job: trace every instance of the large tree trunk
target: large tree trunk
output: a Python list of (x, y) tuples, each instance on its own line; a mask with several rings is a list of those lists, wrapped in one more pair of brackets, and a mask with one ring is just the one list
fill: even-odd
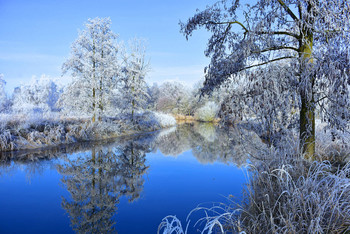
[(100, 121), (102, 120), (103, 110), (104, 109), (103, 106), (103, 84), (102, 77), (100, 78), (99, 93), (99, 101), (98, 120)]
[(304, 154), (306, 158), (313, 158), (315, 153), (315, 109), (313, 101), (313, 96), (311, 100), (310, 99), (309, 101), (304, 92), (301, 92), (301, 98), (300, 121), (300, 145), (302, 153)]
[(93, 86), (92, 93), (93, 102), (92, 105), (93, 113), (92, 122), (95, 122), (96, 120), (96, 110), (95, 112), (96, 107), (94, 106), (96, 106), (95, 101), (96, 97), (95, 99), (96, 93), (95, 89)]
[[(299, 53), (301, 65), (300, 68), (301, 83), (300, 92), (301, 103), (300, 116), (300, 147), (301, 151), (306, 158), (313, 159), (315, 154), (315, 108), (314, 95), (313, 91), (314, 87), (315, 76), (311, 70), (312, 70), (313, 59), (312, 55), (313, 45), (313, 33), (311, 29), (310, 30), (310, 25), (313, 25), (313, 20), (312, 15), (306, 15), (307, 20), (309, 25), (302, 27), (301, 33), (301, 37), (299, 43)], [(308, 13), (311, 14), (312, 6), (309, 2), (308, 7)], [(310, 71), (306, 71), (305, 69), (311, 69)]]

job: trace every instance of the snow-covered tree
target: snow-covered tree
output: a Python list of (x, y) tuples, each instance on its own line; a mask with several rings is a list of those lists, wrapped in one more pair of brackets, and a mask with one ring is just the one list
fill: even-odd
[(62, 110), (61, 112), (70, 116), (91, 117), (91, 113), (93, 113), (92, 105), (84, 105), (84, 101), (91, 100), (91, 96), (89, 91), (91, 87), (91, 84), (85, 80), (80, 80), (76, 79), (64, 87), (63, 91), (58, 101), (58, 105)]
[(6, 83), (4, 79), (3, 78), (3, 74), (0, 74), (0, 112), (3, 112), (5, 110), (7, 101), (7, 95), (6, 97), (5, 87)]
[(189, 101), (190, 91), (182, 84), (178, 82), (164, 82), (160, 87), (160, 92), (157, 104), (159, 110), (169, 113), (180, 114), (185, 114), (188, 106)]
[(221, 105), (221, 109), (219, 115), (222, 121), (227, 121), (232, 123), (236, 123), (242, 120), (254, 120), (255, 124), (250, 127), (255, 130), (268, 144), (277, 146), (281, 140), (281, 134), (291, 133), (288, 129), (296, 128), (298, 124), (298, 116), (297, 111), (299, 107), (298, 101), (298, 96), (296, 92), (290, 92), (293, 83), (295, 86), (298, 82), (294, 76), (289, 72), (291, 66), (285, 65), (281, 64), (268, 64), (264, 71), (257, 70), (249, 74), (249, 76), (243, 76), (239, 79), (232, 80), (226, 84), (221, 89), (227, 94)]
[(42, 75), (39, 80), (34, 76), (29, 84), (24, 84), (16, 88), (13, 94), (13, 100), (12, 111), (20, 113), (25, 113), (38, 112), (43, 113), (55, 111), (59, 111), (58, 110), (56, 103), (59, 97), (60, 91), (55, 82), (49, 77), (45, 75)]
[[(78, 38), (72, 45), (70, 58), (62, 65), (63, 74), (70, 71), (75, 80), (66, 91), (66, 97), (62, 105), (75, 106), (79, 109), (83, 109), (92, 115), (93, 123), (97, 117), (100, 121), (104, 111), (111, 91), (116, 85), (116, 81), (120, 67), (118, 63), (118, 45), (116, 41), (117, 35), (112, 32), (111, 27), (111, 20), (108, 18), (97, 18), (93, 19), (89, 19), (85, 25), (85, 29), (80, 33)], [(75, 100), (78, 96), (81, 99)], [(75, 89), (80, 88), (79, 91)]]
[(153, 85), (148, 88), (148, 94), (150, 98), (149, 99), (149, 104), (148, 102), (149, 109), (157, 111), (158, 110), (157, 101), (159, 97), (160, 92), (159, 87), (157, 83), (153, 83)]
[[(246, 77), (252, 76), (253, 80), (263, 73), (268, 82), (278, 83), (281, 76), (268, 76), (270, 64), (283, 65), (286, 77), (294, 77), (284, 88), (285, 92), (289, 92), (291, 96), (297, 95), (299, 114), (300, 144), (302, 152), (309, 157), (313, 157), (315, 150), (315, 112), (317, 105), (321, 105), (321, 109), (329, 123), (343, 129), (347, 126), (349, 115), (348, 87), (350, 68), (350, 6), (347, 0), (257, 0), (250, 4), (242, 6), (239, 0), (222, 0), (197, 13), (185, 23), (181, 24), (182, 31), (187, 37), (191, 36), (194, 30), (203, 27), (212, 33), (205, 55), (211, 57), (211, 63), (206, 69), (206, 78), (202, 92), (210, 93), (228, 79), (240, 79), (244, 72)], [(276, 102), (293, 102), (287, 95), (274, 93)]]
[(147, 104), (147, 100), (149, 96), (147, 92), (147, 84), (145, 80), (146, 75), (149, 70), (149, 64), (145, 60), (145, 47), (141, 40), (135, 39), (130, 42), (130, 53), (126, 53), (123, 57), (124, 57), (124, 65), (122, 69), (122, 75), (120, 79), (121, 83), (121, 91), (124, 102), (123, 109), (131, 113), (132, 121), (134, 118), (134, 112), (140, 110), (145, 109)]

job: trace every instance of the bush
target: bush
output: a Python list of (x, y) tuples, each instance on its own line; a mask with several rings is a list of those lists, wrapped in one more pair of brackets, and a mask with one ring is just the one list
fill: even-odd
[(200, 121), (206, 122), (210, 122), (214, 121), (216, 116), (219, 109), (219, 108), (216, 103), (212, 102), (207, 102), (204, 106), (198, 109), (195, 114), (196, 119)]
[(176, 121), (174, 117), (170, 115), (157, 112), (153, 112), (157, 122), (159, 123), (161, 127), (168, 127), (176, 125)]

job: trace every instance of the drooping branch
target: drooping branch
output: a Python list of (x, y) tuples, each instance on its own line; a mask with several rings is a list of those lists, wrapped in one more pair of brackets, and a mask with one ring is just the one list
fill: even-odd
[(250, 32), (249, 31), (242, 23), (238, 21), (234, 21), (220, 22), (209, 21), (206, 23), (204, 24), (212, 24), (217, 25), (226, 24), (230, 25), (237, 24), (241, 26), (246, 32)]
[(298, 58), (294, 56), (284, 56), (286, 57), (282, 57), (274, 59), (261, 63), (253, 65), (246, 67), (243, 68), (239, 70), (239, 72), (242, 71), (247, 70), (252, 68), (261, 66), (274, 62), (286, 59)]

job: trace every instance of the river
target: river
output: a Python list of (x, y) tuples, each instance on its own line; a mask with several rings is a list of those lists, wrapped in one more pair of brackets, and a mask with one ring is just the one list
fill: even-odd
[[(88, 142), (32, 151), (3, 153), (0, 159), (0, 233), (156, 233), (160, 222), (166, 215), (175, 215), (185, 224), (187, 215), (198, 206), (210, 207), (217, 202), (230, 203), (229, 196), (238, 203), (241, 198), (241, 193), (246, 181), (246, 170), (244, 165), (247, 161), (247, 157), (238, 134), (232, 130), (219, 128), (211, 124), (186, 124), (156, 132), (126, 137), (100, 142)], [(194, 227), (195, 221), (205, 214), (197, 212), (190, 216), (191, 222), (189, 226), (190, 234), (200, 228), (200, 224)]]

